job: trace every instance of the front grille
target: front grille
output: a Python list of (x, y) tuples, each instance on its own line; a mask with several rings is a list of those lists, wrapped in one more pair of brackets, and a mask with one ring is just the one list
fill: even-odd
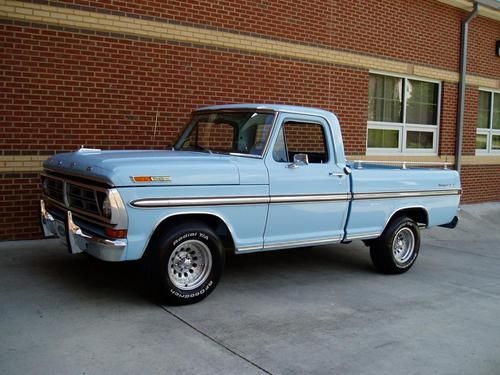
[(97, 196), (97, 191), (70, 184), (72, 183), (67, 183), (67, 192), (68, 204), (70, 208), (75, 208), (93, 213), (101, 216)]
[(49, 178), (46, 178), (43, 185), (44, 189), (44, 193), (49, 197), (59, 202), (64, 203), (64, 184), (62, 180), (53, 179)]
[(110, 221), (107, 218), (103, 216), (100, 208), (106, 196), (105, 189), (93, 187), (60, 178), (47, 175), (42, 175), (42, 182), (43, 192), (45, 196), (65, 207), (65, 208), (96, 216), (106, 221)]

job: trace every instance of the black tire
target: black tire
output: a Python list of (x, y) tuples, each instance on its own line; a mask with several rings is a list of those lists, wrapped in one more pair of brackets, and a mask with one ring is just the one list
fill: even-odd
[(419, 252), (420, 244), (420, 233), (417, 223), (413, 220), (404, 216), (393, 219), (387, 226), (380, 238), (371, 243), (370, 250), (370, 255), (375, 268), (379, 271), (386, 274), (400, 274), (406, 272), (412, 267), (416, 260)]
[(215, 288), (222, 274), (225, 262), (225, 252), (219, 238), (210, 227), (201, 222), (189, 221), (176, 226), (156, 237), (149, 246), (146, 256), (146, 268), (153, 299), (157, 302), (172, 305), (184, 305), (198, 302), (207, 297)]

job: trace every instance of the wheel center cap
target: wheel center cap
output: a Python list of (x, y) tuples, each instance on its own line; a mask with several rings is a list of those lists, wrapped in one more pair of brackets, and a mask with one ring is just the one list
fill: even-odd
[(177, 270), (182, 272), (190, 269), (192, 264), (192, 261), (188, 254), (188, 253), (183, 252), (178, 254), (174, 262), (174, 265)]

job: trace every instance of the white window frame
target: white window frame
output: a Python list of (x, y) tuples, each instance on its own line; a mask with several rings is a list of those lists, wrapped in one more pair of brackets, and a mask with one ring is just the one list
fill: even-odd
[[(493, 123), (493, 110), (494, 98), (495, 94), (500, 94), (500, 90), (484, 89), (480, 87), (479, 92), (487, 92), (491, 94), (490, 101), (490, 108), (489, 121), (488, 128), (478, 128), (476, 122), (476, 135), (481, 134), (487, 136), (487, 146), (485, 150), (481, 149), (476, 149), (476, 155), (500, 155), (500, 150), (494, 150), (491, 148), (492, 144), (492, 138), (494, 134), (500, 136), (500, 129), (492, 129)], [(478, 104), (479, 107), (479, 101)]]
[[(417, 156), (421, 155), (432, 156), (438, 156), (438, 150), (439, 134), (441, 111), (441, 101), (442, 81), (430, 79), (409, 75), (402, 75), (380, 71), (370, 70), (368, 74), (375, 74), (389, 76), (404, 79), (403, 86), (405, 90), (403, 94), (403, 122), (401, 123), (374, 121), (367, 121), (366, 146), (366, 155), (400, 155)], [(408, 96), (406, 90), (409, 88), (407, 83), (408, 79), (438, 84), (437, 111), (437, 125), (427, 125), (406, 123), (407, 102)], [(399, 130), (399, 148), (368, 148), (368, 130), (370, 129)], [(433, 145), (432, 149), (415, 149), (406, 147), (407, 131), (425, 131), (433, 134)]]

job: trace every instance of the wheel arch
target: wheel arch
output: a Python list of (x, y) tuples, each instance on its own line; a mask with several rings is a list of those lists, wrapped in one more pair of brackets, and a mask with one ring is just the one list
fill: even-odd
[(150, 248), (150, 244), (154, 242), (161, 234), (170, 227), (181, 224), (185, 222), (192, 221), (198, 222), (206, 224), (220, 237), (224, 247), (226, 248), (235, 249), (234, 232), (232, 228), (221, 216), (214, 213), (202, 212), (183, 212), (181, 213), (174, 213), (167, 216), (158, 221), (148, 240), (143, 253), (142, 256), (146, 255)]
[(398, 208), (391, 213), (385, 223), (383, 230), (385, 230), (391, 221), (398, 217), (405, 216), (409, 217), (413, 220), (418, 224), (424, 225), (424, 227), (427, 227), (429, 223), (429, 215), (427, 209), (423, 206), (412, 206), (410, 207)]
[(427, 209), (423, 206), (409, 206), (407, 207), (401, 207), (394, 210), (388, 217), (383, 226), (379, 236), (375, 238), (371, 239), (363, 240), (364, 244), (369, 247), (373, 244), (376, 243), (385, 232), (390, 223), (395, 219), (399, 217), (406, 216), (410, 218), (416, 222), (418, 226), (422, 225), (427, 228), (429, 221), (429, 217)]

